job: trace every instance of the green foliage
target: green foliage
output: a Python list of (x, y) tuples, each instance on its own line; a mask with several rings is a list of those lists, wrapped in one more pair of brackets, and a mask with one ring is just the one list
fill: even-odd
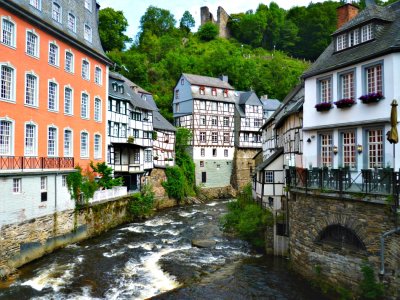
[(139, 41), (142, 42), (145, 33), (149, 33), (159, 37), (173, 30), (176, 23), (173, 15), (167, 10), (163, 9), (153, 6), (149, 6), (144, 14), (141, 18), (140, 23), (140, 27), (141, 31), (139, 34)]
[(187, 33), (189, 33), (191, 30), (195, 25), (195, 21), (193, 17), (190, 13), (189, 11), (185, 11), (180, 21), (180, 26), (179, 24), (180, 29)]
[(182, 170), (179, 166), (176, 166), (172, 167), (167, 167), (165, 171), (167, 179), (167, 180), (162, 183), (162, 184), (166, 191), (169, 197), (177, 199), (179, 201), (183, 200), (186, 195), (187, 186), (186, 180), (184, 174)]
[(106, 189), (109, 189), (115, 186), (119, 186), (123, 185), (123, 178), (121, 177), (117, 178), (113, 178), (112, 173), (113, 172), (112, 168), (107, 166), (105, 162), (99, 162), (95, 164), (91, 161), (90, 166), (94, 172), (99, 174), (100, 178), (97, 183), (99, 187)]
[(128, 22), (124, 15), (122, 11), (117, 11), (109, 7), (99, 10), (99, 33), (101, 42), (104, 50), (109, 51), (114, 49), (121, 50), (125, 49), (125, 43), (133, 41), (133, 40), (124, 34), (128, 26)]
[(157, 138), (158, 136), (156, 131), (153, 131), (152, 134), (152, 140), (157, 140)]
[(210, 22), (208, 22), (201, 26), (200, 26), (198, 31), (197, 34), (200, 39), (204, 41), (210, 41), (216, 39), (219, 33), (219, 29), (217, 25)]
[(142, 187), (142, 188), (141, 192), (131, 195), (131, 197), (129, 205), (129, 210), (132, 215), (136, 218), (141, 218), (150, 215), (153, 210), (154, 206), (154, 194), (152, 185), (148, 184), (147, 184)]
[(377, 282), (375, 276), (374, 271), (372, 267), (366, 263), (365, 263), (361, 266), (361, 270), (363, 274), (363, 278), (360, 283), (359, 286), (360, 296), (361, 294), (362, 299), (381, 299), (384, 295), (384, 287), (382, 283)]
[(271, 212), (264, 210), (252, 201), (251, 184), (245, 186), (238, 196), (237, 201), (231, 202), (228, 205), (228, 213), (220, 219), (225, 231), (236, 233), (242, 238), (248, 241), (257, 248), (262, 248), (264, 245), (264, 232), (267, 226), (273, 225), (273, 217)]
[(87, 205), (89, 199), (93, 198), (94, 192), (97, 190), (98, 186), (94, 179), (93, 172), (88, 169), (84, 171), (82, 169), (79, 165), (74, 168), (78, 171), (69, 174), (67, 177), (67, 186), (73, 200), (78, 204), (82, 204), (81, 201), (82, 199)]

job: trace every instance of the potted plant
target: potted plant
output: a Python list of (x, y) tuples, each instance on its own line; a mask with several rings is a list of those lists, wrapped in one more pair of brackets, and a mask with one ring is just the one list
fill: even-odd
[(327, 111), (331, 109), (332, 107), (332, 103), (330, 102), (322, 102), (315, 105), (316, 110), (320, 112), (323, 111)]
[(127, 143), (128, 143), (132, 144), (134, 141), (134, 137), (133, 136), (129, 136), (127, 139)]
[(352, 98), (346, 98), (339, 100), (333, 103), (335, 104), (337, 108), (346, 108), (350, 107), (355, 104), (356, 104), (356, 101)]
[(158, 156), (154, 156), (153, 159), (154, 160), (158, 160)]
[(364, 95), (359, 98), (364, 104), (375, 103), (379, 101), (384, 98), (383, 94), (380, 92), (376, 92), (378, 93), (369, 93), (365, 95)]

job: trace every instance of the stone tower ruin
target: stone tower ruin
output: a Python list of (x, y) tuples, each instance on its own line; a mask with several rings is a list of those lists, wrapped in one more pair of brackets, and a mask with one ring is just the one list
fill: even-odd
[(219, 37), (224, 38), (230, 38), (231, 36), (229, 29), (227, 25), (230, 17), (226, 11), (220, 6), (218, 7), (217, 14), (217, 20), (215, 20), (213, 14), (212, 14), (207, 6), (203, 6), (205, 7), (201, 7), (201, 25), (203, 25), (208, 22), (211, 22), (219, 27)]

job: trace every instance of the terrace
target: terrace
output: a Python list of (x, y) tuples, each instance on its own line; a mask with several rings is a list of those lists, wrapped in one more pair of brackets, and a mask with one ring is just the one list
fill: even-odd
[(0, 172), (8, 171), (12, 170), (17, 171), (31, 171), (57, 169), (74, 169), (74, 157), (37, 157), (15, 156), (0, 156)]

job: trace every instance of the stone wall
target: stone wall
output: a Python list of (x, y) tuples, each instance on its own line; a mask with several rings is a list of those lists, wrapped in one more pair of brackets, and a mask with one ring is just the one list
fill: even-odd
[(230, 186), (224, 186), (226, 187), (210, 188), (201, 188), (201, 193), (200, 200), (205, 201), (215, 199), (226, 199), (235, 198), (237, 193), (235, 189)]
[[(337, 194), (312, 193), (308, 195), (301, 191), (292, 191), (289, 203), (290, 227), (290, 252), (293, 265), (296, 270), (306, 277), (325, 280), (336, 286), (343, 286), (356, 292), (362, 276), (360, 267), (365, 259), (374, 267), (375, 275), (379, 274), (380, 252), (380, 237), (383, 233), (395, 228), (394, 219), (384, 199), (362, 200), (356, 197), (342, 197)], [(398, 234), (386, 239), (386, 246), (385, 257), (386, 271), (383, 280), (387, 287), (388, 294), (394, 299), (399, 299), (400, 283), (400, 235)], [(352, 231), (362, 242), (365, 246), (365, 250), (348, 247), (341, 247), (334, 243), (320, 242), (319, 235), (328, 225), (340, 225)]]
[(217, 12), (217, 20), (215, 20), (213, 14), (212, 14), (207, 6), (205, 6), (200, 8), (200, 11), (201, 25), (204, 25), (205, 23), (210, 22), (217, 25), (219, 29), (219, 37), (224, 38), (229, 38), (231, 37), (231, 33), (228, 27), (228, 22), (230, 18), (228, 14), (223, 8), (219, 6)]
[(255, 169), (255, 162), (253, 158), (259, 151), (261, 149), (240, 149), (236, 148), (234, 156), (232, 169), (231, 184), (235, 189), (239, 190), (245, 185), (251, 182), (251, 173), (253, 173)]

